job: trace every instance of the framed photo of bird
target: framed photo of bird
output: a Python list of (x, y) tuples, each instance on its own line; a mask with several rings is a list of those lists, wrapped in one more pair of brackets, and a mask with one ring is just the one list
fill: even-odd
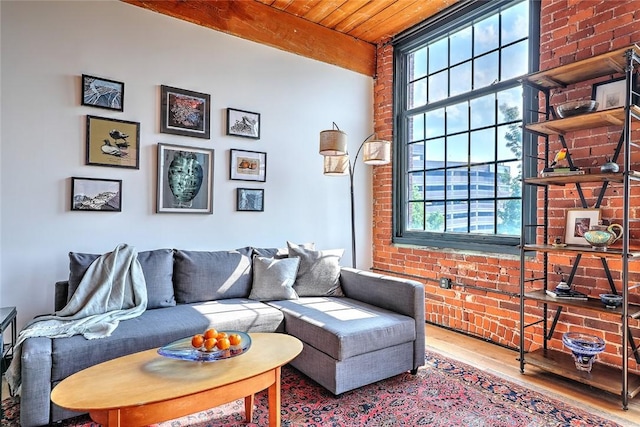
[(122, 112), (124, 107), (124, 83), (113, 80), (82, 74), (82, 94), (81, 105), (101, 108), (118, 111)]
[(231, 135), (236, 136), (255, 139), (260, 139), (260, 114), (231, 108), (227, 108), (227, 135)]
[(140, 123), (129, 121), (87, 115), (86, 124), (86, 165), (106, 166), (139, 169), (140, 135)]
[(160, 132), (163, 133), (194, 137), (206, 139), (210, 139), (210, 95), (203, 93), (162, 85), (161, 88), (161, 109)]

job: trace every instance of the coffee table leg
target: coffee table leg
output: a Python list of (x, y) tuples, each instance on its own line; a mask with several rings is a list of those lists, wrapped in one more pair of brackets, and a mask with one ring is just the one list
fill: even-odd
[(275, 376), (274, 383), (270, 386), (268, 390), (269, 412), (269, 427), (281, 427), (281, 415), (280, 411), (281, 405), (281, 367), (276, 367), (273, 372)]
[(245, 399), (245, 406), (246, 422), (251, 423), (253, 418), (254, 402), (254, 394), (249, 395), (251, 396), (246, 396)]
[(120, 421), (120, 410), (116, 409), (117, 410), (109, 410), (108, 412), (107, 427), (119, 427), (121, 426)]

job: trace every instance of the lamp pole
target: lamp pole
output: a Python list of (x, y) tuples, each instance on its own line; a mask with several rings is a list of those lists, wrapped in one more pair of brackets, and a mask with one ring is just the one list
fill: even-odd
[(353, 161), (354, 162), (349, 162), (350, 191), (351, 215), (351, 232), (352, 254), (352, 267), (356, 269), (356, 243), (355, 220), (355, 210), (354, 187), (354, 179), (355, 169), (357, 162), (358, 157), (360, 154), (366, 141), (376, 133), (373, 133), (363, 140), (359, 148)]

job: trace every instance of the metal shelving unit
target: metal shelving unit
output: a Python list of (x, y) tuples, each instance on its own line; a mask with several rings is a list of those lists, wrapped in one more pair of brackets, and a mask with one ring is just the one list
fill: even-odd
[[(534, 218), (535, 223), (528, 223), (525, 214), (522, 219), (520, 258), (520, 369), (524, 374), (525, 365), (529, 364), (554, 373), (621, 396), (623, 410), (627, 409), (629, 400), (640, 393), (640, 376), (629, 372), (628, 362), (631, 355), (640, 364), (640, 353), (629, 327), (629, 319), (640, 319), (640, 305), (629, 303), (629, 291), (640, 285), (630, 285), (628, 279), (629, 262), (640, 261), (640, 251), (631, 250), (629, 245), (630, 187), (640, 181), (640, 173), (631, 169), (631, 150), (640, 146), (631, 140), (632, 121), (640, 121), (640, 107), (633, 104), (633, 72), (640, 63), (640, 47), (632, 45), (627, 47), (548, 70), (531, 74), (524, 78), (523, 84), (543, 93), (545, 101), (544, 120), (524, 124), (524, 130), (536, 136), (536, 146), (542, 137), (545, 147), (543, 160), (546, 166), (550, 162), (549, 137), (556, 134), (563, 147), (567, 148), (565, 136), (571, 132), (608, 126), (619, 126), (621, 131), (619, 141), (611, 160), (622, 164), (621, 172), (613, 174), (592, 174), (548, 177), (524, 177), (523, 182), (523, 193), (526, 185), (541, 188), (543, 193), (542, 218)], [(608, 185), (616, 185), (622, 189), (624, 230), (621, 249), (596, 250), (589, 247), (573, 245), (560, 247), (549, 244), (549, 187), (556, 186), (575, 185), (583, 207), (589, 207), (582, 191), (582, 184), (601, 184), (601, 190), (594, 207), (599, 208)], [(575, 307), (592, 311), (620, 314), (621, 324), (622, 369), (596, 363), (591, 372), (578, 371), (570, 354), (547, 348), (563, 310), (568, 307)], [(568, 281), (570, 286), (582, 257), (595, 257), (600, 259), (612, 293), (622, 293), (623, 305), (615, 310), (605, 308), (598, 299), (578, 300), (563, 300), (547, 296), (550, 253), (575, 257)], [(626, 106), (560, 119), (550, 104), (551, 90), (614, 74), (623, 74), (626, 78)], [(536, 325), (543, 325), (543, 347), (530, 352), (525, 350), (525, 330)], [(542, 253), (542, 275), (527, 279), (525, 261), (528, 253)], [(543, 307), (541, 319), (525, 325), (526, 301), (532, 301)], [(620, 261), (621, 280), (615, 282), (609, 268), (611, 260)], [(525, 243), (529, 229), (536, 230), (537, 244)], [(570, 166), (574, 166), (569, 154), (567, 160)], [(552, 320), (548, 316), (555, 311)], [(528, 290), (530, 284), (536, 289)], [(527, 209), (523, 205), (523, 214)]]

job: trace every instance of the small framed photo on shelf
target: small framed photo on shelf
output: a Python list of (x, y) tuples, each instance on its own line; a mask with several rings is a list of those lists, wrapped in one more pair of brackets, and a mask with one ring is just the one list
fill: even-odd
[(598, 111), (620, 107), (625, 105), (626, 79), (622, 77), (599, 83), (595, 83), (592, 88), (592, 99), (598, 102)]
[(242, 137), (256, 139), (260, 139), (260, 114), (231, 108), (227, 108), (227, 135), (239, 136)]
[(90, 211), (113, 212), (121, 212), (122, 180), (71, 177), (71, 211)]
[(260, 212), (264, 211), (264, 189), (237, 188), (237, 196), (236, 211), (247, 211)]
[(261, 152), (240, 150), (230, 149), (230, 179), (233, 180), (266, 182), (266, 171), (267, 153)]
[(159, 143), (158, 148), (157, 183), (157, 213), (192, 213), (213, 214), (213, 172), (214, 150), (165, 144)]
[(601, 213), (600, 209), (594, 208), (596, 209), (570, 209), (567, 211), (565, 231), (565, 243), (573, 245), (589, 245), (584, 237), (584, 233), (589, 230), (591, 226), (598, 225), (600, 219)]
[(208, 94), (161, 85), (161, 121), (160, 132), (163, 133), (194, 137), (206, 139), (210, 139), (210, 95)]
[(124, 83), (113, 80), (82, 74), (82, 94), (81, 105), (101, 108), (123, 112), (124, 103)]
[(87, 115), (86, 122), (86, 165), (92, 165), (117, 167), (139, 169), (140, 135), (140, 123), (136, 122), (100, 117)]

